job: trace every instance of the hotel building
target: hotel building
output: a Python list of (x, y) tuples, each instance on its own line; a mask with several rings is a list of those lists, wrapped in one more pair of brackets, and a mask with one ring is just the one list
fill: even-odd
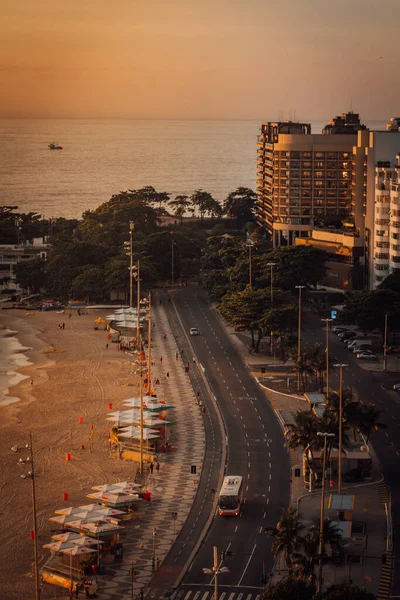
[(265, 227), (271, 236), (274, 248), (281, 245), (293, 245), (296, 238), (311, 237), (312, 229), (352, 216), (352, 190), (353, 147), (357, 144), (357, 132), (366, 128), (361, 123), (357, 114), (351, 112), (332, 119), (320, 134), (311, 134), (311, 124), (288, 122), (266, 122), (262, 124), (257, 144), (257, 188), (258, 204), (257, 215), (259, 224)]

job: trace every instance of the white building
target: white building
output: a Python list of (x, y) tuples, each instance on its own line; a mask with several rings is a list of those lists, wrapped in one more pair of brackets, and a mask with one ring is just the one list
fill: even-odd
[(374, 242), (373, 257), (373, 276), (372, 287), (377, 288), (387, 276), (400, 268), (400, 155), (398, 155), (394, 167), (389, 161), (378, 163), (376, 168), (374, 218), (374, 233), (373, 238)]
[(33, 259), (40, 258), (46, 261), (47, 257), (48, 245), (45, 238), (35, 238), (30, 242), (23, 242), (18, 245), (6, 244), (0, 245), (0, 292), (7, 290), (10, 291), (18, 291), (20, 289), (16, 282), (16, 265), (20, 262), (26, 262)]

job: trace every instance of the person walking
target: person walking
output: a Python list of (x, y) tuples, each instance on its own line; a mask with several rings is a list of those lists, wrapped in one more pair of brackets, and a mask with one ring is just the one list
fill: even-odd
[(203, 405), (202, 412), (204, 416), (206, 412), (206, 410), (205, 405), (204, 407)]
[(109, 344), (107, 342), (106, 345), (106, 349), (108, 349)]
[(154, 469), (154, 465), (152, 461), (150, 464), (150, 473), (153, 474)]
[(166, 373), (166, 378), (169, 379), (169, 372)]
[(160, 358), (160, 362), (162, 363), (163, 359), (162, 355)]
[(179, 357), (179, 356), (178, 352), (175, 353), (176, 359), (177, 361)]

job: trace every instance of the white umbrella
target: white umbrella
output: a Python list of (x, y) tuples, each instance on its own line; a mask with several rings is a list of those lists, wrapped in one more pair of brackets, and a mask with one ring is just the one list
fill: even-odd
[(105, 484), (97, 486), (93, 486), (92, 488), (93, 490), (104, 491), (108, 489), (109, 487), (130, 488), (135, 489), (133, 488), (144, 487), (142, 486), (144, 485), (133, 482), (123, 481), (125, 482), (117, 482), (109, 484)]
[(75, 556), (91, 554), (96, 553), (96, 550), (94, 550), (88, 547), (84, 546), (72, 546), (61, 550), (59, 551), (63, 553), (71, 556)]
[(80, 539), (82, 537), (79, 533), (73, 532), (67, 531), (69, 532), (60, 533), (52, 535), (52, 539), (59, 541), (64, 541)]
[[(118, 434), (118, 437), (128, 438), (135, 439), (141, 439), (141, 432), (139, 431), (125, 431)], [(143, 438), (144, 440), (148, 440), (157, 438), (161, 437), (159, 433), (150, 433), (148, 429), (144, 429), (143, 432)]]
[(64, 550), (62, 549), (73, 547), (71, 546), (75, 545), (76, 540), (72, 540), (68, 541), (57, 541), (53, 542), (43, 545), (43, 548), (49, 549), (56, 552), (59, 551)]
[(138, 500), (135, 497), (124, 493), (118, 492), (111, 493), (99, 491), (99, 492), (92, 493), (87, 495), (88, 498), (95, 499), (104, 504), (112, 506), (128, 506), (136, 502)]
[[(143, 423), (144, 427), (148, 428), (149, 427), (160, 427), (165, 426), (171, 423), (170, 421), (165, 421), (167, 420), (156, 418), (158, 417), (153, 414), (151, 416), (147, 416), (147, 417), (143, 419)], [(125, 429), (130, 426), (124, 424), (120, 426), (120, 429)], [(140, 419), (136, 422), (140, 424)]]
[[(106, 516), (117, 516), (121, 514), (121, 511), (117, 511), (116, 509), (107, 509), (102, 507), (98, 504), (91, 504), (78, 507), (71, 507), (63, 509), (56, 510), (55, 513), (61, 515), (76, 515), (83, 512), (87, 512), (89, 513), (94, 512), (98, 513), (100, 512)], [(104, 511), (114, 511), (111, 513), (107, 513)]]
[[(136, 425), (123, 425), (125, 426), (119, 430), (118, 435), (128, 434), (131, 436), (137, 435), (138, 433), (140, 437), (140, 433), (141, 429), (140, 426), (135, 424)], [(159, 437), (159, 430), (150, 428), (145, 428), (144, 426), (143, 430), (143, 434), (144, 440), (146, 435), (153, 434), (154, 434)], [(127, 437), (128, 436), (124, 435), (123, 437)]]

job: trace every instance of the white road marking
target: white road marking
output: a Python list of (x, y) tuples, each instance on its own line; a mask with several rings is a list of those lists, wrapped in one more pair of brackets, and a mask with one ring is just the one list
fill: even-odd
[(247, 569), (253, 556), (255, 550), (257, 546), (256, 544), (255, 544), (252, 551), (250, 556), (248, 560), (244, 570), (242, 576), (239, 581), (237, 585), (240, 586), (241, 583), (243, 579)]

